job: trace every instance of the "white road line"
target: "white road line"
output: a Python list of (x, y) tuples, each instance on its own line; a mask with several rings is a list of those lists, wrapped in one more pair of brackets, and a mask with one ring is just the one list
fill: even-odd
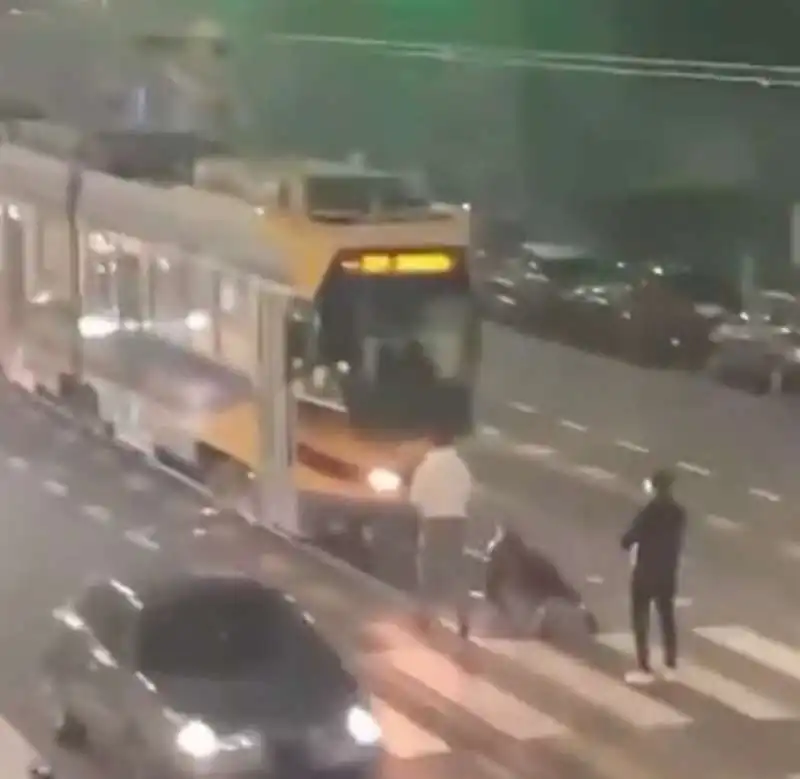
[(110, 523), (112, 516), (110, 510), (105, 507), (98, 505), (84, 505), (83, 510), (84, 514), (91, 519), (101, 524), (106, 524)]
[(746, 627), (736, 625), (695, 628), (694, 632), (709, 641), (728, 650), (747, 658), (764, 667), (800, 682), (800, 651), (782, 643), (762, 636)]
[(800, 543), (794, 542), (789, 542), (781, 546), (783, 554), (791, 559), (796, 561), (800, 561)]
[(617, 479), (617, 474), (596, 466), (578, 466), (576, 472), (584, 476), (595, 480), (606, 481)]
[(373, 625), (375, 634), (397, 647), (373, 656), (380, 662), (386, 662), (396, 670), (503, 734), (518, 740), (551, 738), (569, 735), (566, 727), (480, 676), (468, 672), (451, 661), (445, 656), (432, 650), (394, 624)]
[(743, 526), (738, 522), (719, 515), (710, 514), (705, 517), (705, 522), (711, 527), (717, 530), (725, 532), (737, 532), (743, 530)]
[(399, 759), (412, 759), (434, 755), (447, 753), (451, 751), (447, 743), (438, 737), (419, 726), (381, 699), (372, 698), (373, 712), (383, 732), (384, 745), (389, 754)]
[(619, 439), (614, 442), (618, 447), (623, 448), (630, 451), (638, 453), (643, 454), (649, 453), (649, 449), (645, 447), (625, 439)]
[[(675, 683), (688, 688), (699, 694), (712, 699), (743, 716), (756, 720), (763, 721), (792, 720), (796, 718), (798, 713), (778, 702), (766, 697), (747, 687), (712, 670), (688, 660), (681, 659), (678, 677)], [(629, 657), (633, 657), (635, 653), (632, 635), (627, 633), (601, 635), (599, 639), (600, 643)]]
[(686, 461), (678, 461), (677, 467), (685, 471), (701, 476), (707, 477), (711, 475), (711, 471), (705, 467)]
[(780, 502), (782, 499), (780, 495), (760, 488), (749, 488), (748, 493), (753, 497), (763, 499), (772, 502)]
[(127, 530), (124, 535), (127, 540), (141, 548), (151, 551), (156, 551), (160, 549), (160, 545), (150, 537), (147, 530), (141, 529), (136, 530)]
[(479, 428), (480, 435), (487, 437), (497, 437), (501, 435), (500, 429), (494, 426), (484, 425)]
[(29, 469), (29, 462), (25, 459), (21, 457), (17, 456), (13, 456), (8, 458), (8, 464), (12, 469), (21, 471)]
[(46, 480), (43, 484), (45, 491), (52, 495), (60, 497), (67, 495), (68, 491), (67, 486), (60, 482), (53, 480)]
[(0, 722), (0, 760), (3, 766), (3, 775), (9, 779), (20, 777), (28, 777), (31, 767), (40, 759), (38, 753), (33, 747), (4, 717)]
[(125, 487), (132, 492), (147, 492), (153, 489), (153, 483), (151, 479), (141, 474), (133, 474), (126, 477), (124, 481)]
[(630, 688), (626, 684), (588, 666), (578, 660), (537, 641), (523, 641), (503, 639), (488, 639), (479, 637), (472, 639), (479, 645), (496, 654), (514, 661), (527, 671), (575, 690), (577, 695), (603, 710), (637, 728), (675, 727), (690, 724), (691, 718), (677, 710)]
[(521, 443), (513, 446), (513, 450), (515, 454), (525, 457), (541, 458), (546, 457), (550, 457), (556, 453), (556, 449), (550, 446), (531, 443)]
[(522, 413), (531, 414), (537, 413), (537, 409), (533, 406), (529, 404), (522, 402), (514, 401), (509, 404), (512, 408)]
[(563, 418), (559, 420), (559, 424), (563, 427), (578, 432), (588, 432), (588, 427), (569, 419), (563, 419)]

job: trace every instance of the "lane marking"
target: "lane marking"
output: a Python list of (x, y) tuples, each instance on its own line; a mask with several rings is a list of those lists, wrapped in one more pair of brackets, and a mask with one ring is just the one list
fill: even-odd
[(559, 424), (563, 427), (572, 430), (572, 431), (584, 433), (588, 431), (588, 427), (569, 419), (563, 419), (563, 418), (559, 420)]
[(85, 515), (91, 519), (99, 523), (104, 524), (110, 523), (112, 516), (110, 510), (103, 506), (97, 505), (84, 505), (82, 508)]
[(501, 435), (500, 429), (494, 426), (484, 425), (479, 428), (480, 435), (488, 437), (497, 437)]
[(389, 645), (399, 647), (372, 655), (378, 660), (385, 662), (403, 675), (424, 686), (437, 695), (503, 734), (516, 740), (549, 738), (566, 736), (570, 733), (566, 727), (480, 676), (464, 670), (445, 656), (432, 650), (395, 625), (379, 624), (372, 626), (372, 631)]
[(640, 445), (628, 440), (624, 439), (619, 439), (614, 442), (617, 446), (636, 453), (645, 454), (649, 453), (650, 450), (646, 447)]
[(753, 497), (766, 500), (773, 503), (781, 502), (782, 499), (780, 495), (760, 488), (749, 488), (748, 493)]
[(577, 691), (580, 697), (590, 702), (593, 706), (617, 717), (633, 727), (646, 729), (682, 726), (691, 723), (691, 718), (666, 704), (635, 691), (627, 685), (583, 663), (540, 642), (532, 640), (526, 641), (475, 637), (474, 642), (492, 652), (513, 661), (535, 676), (540, 676)]
[(383, 732), (384, 746), (390, 754), (399, 759), (412, 759), (440, 754), (445, 754), (451, 751), (449, 745), (437, 736), (422, 728), (381, 699), (373, 697), (372, 704), (373, 712)]
[(796, 561), (800, 561), (800, 543), (796, 542), (789, 542), (782, 546), (782, 551), (784, 555)]
[(29, 469), (29, 462), (25, 459), (21, 457), (17, 456), (13, 456), (8, 458), (8, 464), (12, 469), (21, 471)]
[(537, 409), (533, 406), (529, 404), (522, 402), (516, 401), (512, 401), (509, 405), (514, 409), (522, 413), (529, 414), (533, 414), (537, 413)]
[(489, 562), (490, 558), (485, 552), (479, 549), (471, 548), (466, 548), (464, 551), (465, 556), (485, 563)]
[(743, 530), (743, 527), (741, 523), (719, 515), (710, 514), (705, 517), (706, 524), (715, 529), (724, 532), (737, 532)]
[(618, 478), (616, 474), (600, 467), (592, 466), (580, 466), (576, 469), (579, 474), (595, 480), (608, 481)]
[(154, 486), (152, 479), (140, 474), (133, 474), (125, 477), (124, 481), (125, 487), (132, 492), (148, 492), (152, 490)]
[(67, 486), (60, 482), (55, 480), (46, 480), (43, 484), (45, 491), (54, 496), (63, 497), (67, 495), (68, 491)]
[(762, 636), (746, 627), (736, 625), (697, 627), (694, 632), (710, 642), (744, 657), (771, 670), (800, 682), (800, 651), (782, 643)]
[(550, 446), (531, 443), (522, 443), (514, 445), (513, 450), (515, 454), (525, 457), (533, 457), (537, 458), (542, 457), (548, 457), (554, 455), (557, 451), (554, 447)]
[(691, 462), (683, 461), (679, 461), (676, 466), (683, 470), (700, 476), (707, 477), (711, 476), (711, 471), (709, 469)]
[(124, 537), (130, 542), (140, 547), (149, 551), (158, 551), (160, 547), (159, 543), (153, 540), (148, 533), (153, 533), (153, 529), (137, 529), (133, 530), (128, 530), (124, 533)]
[[(677, 680), (673, 683), (686, 687), (727, 707), (748, 718), (763, 721), (791, 720), (796, 718), (796, 712), (776, 701), (762, 695), (751, 689), (708, 668), (681, 658)], [(628, 633), (600, 635), (597, 640), (602, 644), (629, 657), (635, 657), (633, 637)]]

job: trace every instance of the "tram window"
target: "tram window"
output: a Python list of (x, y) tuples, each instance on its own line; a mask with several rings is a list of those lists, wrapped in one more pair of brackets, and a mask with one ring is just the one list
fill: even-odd
[(292, 374), (304, 373), (312, 367), (308, 362), (311, 355), (311, 340), (314, 334), (314, 325), (315, 313), (312, 304), (305, 300), (295, 298), (290, 304), (288, 314), (287, 341), (287, 351), (292, 369)]
[(219, 298), (220, 320), (220, 357), (230, 366), (249, 374), (255, 369), (255, 349), (252, 335), (255, 331), (257, 319), (254, 301), (248, 277), (223, 272), (220, 276), (220, 294)]
[(117, 257), (115, 279), (120, 319), (124, 322), (133, 323), (141, 323), (143, 316), (141, 265), (139, 257), (131, 254), (121, 254)]
[(83, 304), (84, 312), (88, 314), (96, 314), (109, 313), (115, 310), (117, 306), (115, 285), (116, 261), (116, 252), (110, 240), (102, 233), (93, 232), (88, 237), (87, 250), (83, 258)]
[(192, 310), (192, 268), (188, 257), (174, 252), (153, 256), (151, 272), (153, 324), (154, 331), (167, 340), (179, 343), (185, 343), (189, 336), (187, 322)]
[(190, 295), (190, 312), (187, 317), (186, 324), (192, 335), (193, 348), (197, 351), (208, 356), (214, 356), (215, 352), (214, 320), (216, 291), (215, 286), (215, 273), (209, 266), (196, 263), (192, 269)]
[(31, 227), (33, 231), (31, 248), (32, 252), (28, 266), (30, 275), (29, 293), (31, 302), (42, 304), (68, 301), (70, 296), (70, 260), (69, 256), (70, 240), (68, 223), (64, 218), (40, 213), (38, 224), (34, 222)]

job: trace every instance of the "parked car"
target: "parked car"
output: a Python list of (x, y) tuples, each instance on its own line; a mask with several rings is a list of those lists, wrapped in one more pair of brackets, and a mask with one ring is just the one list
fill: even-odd
[(91, 746), (127, 776), (166, 779), (219, 775), (233, 779), (258, 776), (362, 779), (375, 775), (380, 754), (381, 732), (355, 680), (306, 616), (282, 593), (243, 575), (186, 574), (139, 582), (101, 581), (92, 583), (74, 601), (56, 611), (57, 635), (44, 663), (45, 688), (58, 742), (71, 747)]
[(518, 256), (509, 259), (484, 283), (484, 304), (491, 317), (546, 337), (565, 342), (582, 349), (607, 354), (642, 365), (699, 368), (705, 364), (710, 350), (710, 333), (720, 321), (741, 310), (741, 297), (735, 285), (710, 273), (680, 264), (629, 263), (599, 258), (578, 249), (527, 243)]
[(703, 270), (680, 264), (648, 264), (639, 267), (628, 297), (619, 301), (620, 330), (618, 337), (622, 357), (638, 364), (662, 367), (703, 368), (711, 351), (711, 333), (720, 322), (742, 310), (741, 295), (735, 284)]
[(717, 326), (711, 336), (714, 347), (708, 361), (708, 372), (714, 379), (758, 393), (773, 391), (800, 391), (800, 301), (792, 294), (778, 290), (766, 290), (759, 294), (750, 311), (728, 319)]
[(545, 335), (571, 340), (569, 333), (573, 324), (569, 315), (576, 289), (619, 280), (622, 267), (599, 259), (579, 247), (529, 242), (520, 245), (514, 255), (503, 258), (493, 272), (485, 278), (482, 287), (482, 297), (488, 316)]

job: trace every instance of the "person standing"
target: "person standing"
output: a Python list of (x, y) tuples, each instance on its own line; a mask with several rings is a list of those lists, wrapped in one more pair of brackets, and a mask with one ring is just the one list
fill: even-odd
[(433, 611), (455, 607), (460, 635), (466, 639), (469, 632), (469, 591), (466, 566), (466, 549), (468, 525), (468, 506), (473, 490), (473, 480), (469, 469), (455, 447), (455, 436), (447, 430), (435, 432), (431, 440), (432, 446), (415, 470), (410, 483), (409, 497), (418, 517), (417, 552), (417, 579), (422, 621), (427, 626)]
[(684, 542), (686, 519), (686, 511), (673, 496), (674, 474), (669, 469), (658, 470), (645, 484), (652, 497), (635, 518), (621, 539), (621, 547), (632, 555), (632, 571), (630, 592), (632, 625), (635, 638), (637, 668), (626, 674), (625, 679), (629, 684), (644, 685), (654, 682), (655, 677), (650, 664), (649, 641), (650, 606), (655, 605), (661, 625), (665, 668), (662, 675), (666, 679), (674, 679), (677, 667), (677, 636), (675, 608), (679, 564)]

